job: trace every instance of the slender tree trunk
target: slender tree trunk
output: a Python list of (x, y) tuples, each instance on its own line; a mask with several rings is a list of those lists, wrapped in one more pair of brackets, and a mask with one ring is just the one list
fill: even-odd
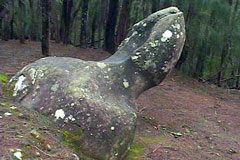
[(11, 2), (11, 14), (10, 27), (10, 39), (14, 39), (14, 0), (9, 1)]
[(65, 44), (69, 44), (70, 42), (70, 28), (72, 20), (71, 17), (72, 19), (72, 14), (71, 16), (72, 12), (73, 4), (73, 0), (63, 0), (63, 16), (64, 28), (64, 32), (63, 43)]
[[(194, 0), (190, 0), (189, 2), (187, 15), (186, 18), (186, 32), (188, 32), (188, 29), (190, 24), (190, 20), (195, 16), (194, 5)], [(186, 41), (185, 45), (183, 49), (183, 51), (179, 60), (176, 65), (176, 68), (179, 69), (180, 69), (182, 65), (187, 59), (189, 52), (189, 45), (188, 45), (189, 43), (187, 38)]]
[(235, 3), (231, 0), (229, 0), (229, 4), (232, 6), (231, 9), (231, 15), (230, 15), (228, 27), (229, 29), (226, 30), (224, 44), (221, 55), (221, 59), (220, 66), (221, 71), (218, 74), (218, 86), (221, 86), (221, 81), (223, 77), (224, 73), (222, 70), (222, 69), (224, 66), (225, 60), (226, 62), (226, 57), (229, 55), (232, 43), (232, 39), (234, 27), (237, 19), (237, 12), (239, 5), (239, 0), (235, 1)]
[(25, 18), (24, 20), (25, 16), (25, 0), (18, 0), (19, 7), (20, 9), (19, 18), (20, 24), (20, 28), (19, 39), (21, 44), (24, 44), (25, 40), (24, 42), (25, 34)]
[(118, 26), (117, 41), (118, 46), (126, 36), (127, 35), (127, 31), (129, 27), (130, 13), (130, 9), (132, 1), (133, 0), (123, 0), (122, 7), (121, 9), (119, 22)]
[(153, 13), (158, 11), (159, 9), (159, 5), (161, 2), (161, 0), (152, 0), (152, 8), (151, 12)]
[(30, 37), (32, 41), (36, 41), (37, 40), (37, 36), (36, 27), (37, 29), (36, 22), (37, 24), (35, 16), (36, 12), (35, 7), (35, 2), (34, 4), (35, 0), (29, 0), (29, 4), (31, 12), (31, 24), (30, 28), (31, 26), (30, 31)]
[[(239, 89), (240, 89), (240, 77), (238, 77), (236, 81), (236, 88)], [(240, 62), (238, 65), (238, 69), (237, 74), (240, 75)]]
[(150, 2), (145, 0), (142, 0), (143, 14), (143, 18), (146, 18), (149, 14), (150, 16), (150, 12), (152, 11), (149, 10)]
[(60, 18), (57, 17), (59, 17), (58, 14), (57, 9), (54, 8), (55, 5), (56, 7), (56, 0), (52, 0), (51, 3), (52, 8), (51, 10), (52, 22), (54, 31), (53, 35), (54, 33), (54, 38), (56, 43), (60, 43), (61, 39), (59, 29), (59, 24)]
[(42, 48), (42, 54), (45, 56), (49, 56), (49, 34), (50, 26), (49, 28), (50, 16), (50, 0), (41, 0), (42, 4), (42, 46), (41, 44)]
[(108, 0), (101, 0), (101, 14), (100, 23), (98, 29), (98, 39), (99, 41), (98, 45), (99, 43), (98, 47), (102, 47), (102, 45), (101, 41), (102, 37), (104, 34), (104, 30), (107, 22), (108, 16)]
[(92, 28), (91, 41), (91, 47), (95, 47), (95, 40), (96, 26), (97, 12), (96, 10), (94, 13), (94, 15), (92, 23)]
[(87, 40), (87, 34), (86, 25), (88, 17), (88, 0), (83, 0), (82, 9), (81, 19), (81, 23), (80, 38), (80, 46), (83, 47), (88, 47), (86, 46)]
[(8, 41), (9, 35), (9, 15), (8, 14), (4, 16), (6, 17), (3, 18), (3, 29), (2, 36), (2, 40), (7, 41)]
[(105, 45), (106, 49), (109, 53), (114, 54), (115, 50), (115, 29), (117, 21), (118, 12), (118, 8), (119, 0), (110, 0), (109, 6), (109, 10), (107, 23), (105, 33)]
[[(165, 0), (163, 4), (163, 7), (166, 8), (171, 6), (172, 4), (172, 0)], [(190, 0), (190, 1), (191, 1), (192, 0)]]

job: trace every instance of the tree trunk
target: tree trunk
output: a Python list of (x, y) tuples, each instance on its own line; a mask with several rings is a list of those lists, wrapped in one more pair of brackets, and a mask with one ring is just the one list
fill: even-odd
[[(225, 35), (224, 44), (221, 55), (221, 59), (220, 68), (221, 69), (223, 68), (227, 57), (229, 55), (232, 43), (232, 39), (234, 27), (237, 20), (236, 21), (237, 16), (237, 12), (239, 4), (239, 0), (237, 0), (234, 4), (233, 1), (229, 0), (229, 4), (231, 5), (231, 13), (228, 24), (228, 29), (226, 29)], [(224, 74), (223, 71), (220, 71), (218, 74), (218, 86), (221, 86), (221, 81), (223, 77)]]
[[(51, 12), (52, 18), (52, 22), (54, 31), (53, 35), (54, 33), (54, 38), (56, 43), (60, 43), (61, 39), (60, 37), (59, 26), (59, 21), (61, 19), (57, 17), (59, 17), (58, 14), (57, 9), (56, 9), (52, 7)], [(56, 0), (52, 0), (51, 2), (51, 6), (56, 6)]]
[(87, 39), (87, 34), (86, 25), (88, 17), (88, 0), (83, 0), (82, 8), (81, 19), (81, 23), (80, 38), (80, 46), (82, 47), (86, 47)]
[(152, 8), (151, 12), (153, 13), (158, 11), (159, 9), (159, 4), (161, 3), (160, 0), (152, 0)]
[(42, 46), (41, 44), (42, 48), (42, 54), (45, 56), (49, 56), (49, 30), (50, 26), (49, 28), (50, 14), (49, 16), (50, 12), (50, 0), (41, 0), (42, 4)]
[(37, 39), (36, 25), (37, 21), (36, 23), (35, 13), (36, 15), (35, 11), (36, 13), (34, 1), (36, 0), (29, 0), (29, 4), (31, 12), (31, 24), (30, 28), (31, 26), (30, 33), (30, 37), (32, 41), (36, 41)]
[(119, 0), (110, 0), (109, 6), (109, 10), (107, 23), (105, 33), (105, 45), (106, 51), (107, 51), (112, 54), (114, 54), (115, 50), (115, 29), (117, 21), (118, 12), (118, 8)]
[(149, 14), (150, 16), (151, 9), (150, 11), (149, 5), (150, 7), (150, 2), (145, 0), (142, 0), (143, 14), (143, 18), (146, 18)]
[(14, 39), (14, 0), (12, 0), (10, 1), (11, 5), (10, 8), (11, 6), (11, 14), (10, 27), (10, 39)]
[[(188, 33), (188, 29), (190, 24), (190, 20), (194, 17), (195, 13), (194, 8), (194, 0), (190, 0), (189, 2), (187, 15), (186, 18), (186, 30)], [(179, 69), (180, 69), (182, 65), (187, 59), (189, 52), (189, 45), (188, 45), (189, 43), (187, 38), (186, 41), (183, 51), (179, 60), (177, 63), (176, 68)]]
[(72, 14), (71, 16), (72, 12), (73, 4), (73, 0), (63, 0), (63, 12), (62, 10), (63, 14), (64, 29), (64, 33), (63, 42), (65, 44), (69, 44), (70, 42), (70, 28), (72, 20)]
[(93, 19), (92, 24), (92, 28), (91, 41), (91, 47), (95, 47), (95, 40), (96, 26), (97, 14), (97, 10), (96, 12), (95, 10)]
[(8, 41), (9, 35), (9, 15), (8, 14), (4, 16), (6, 17), (3, 18), (3, 28), (2, 31), (3, 29), (2, 34), (2, 40), (7, 41)]
[(127, 34), (127, 31), (129, 27), (130, 13), (130, 9), (132, 1), (133, 0), (123, 0), (122, 6), (120, 14), (119, 24), (118, 25), (117, 42), (118, 46), (122, 41), (123, 40), (124, 40)]
[(101, 0), (101, 14), (100, 23), (98, 29), (98, 41), (99, 39), (98, 47), (102, 47), (103, 46), (101, 42), (102, 37), (104, 34), (104, 30), (107, 22), (108, 16), (108, 0)]
[[(240, 87), (240, 77), (238, 77), (236, 81), (236, 88), (239, 89)], [(237, 74), (240, 75), (240, 62), (238, 65), (238, 69)]]
[(21, 44), (24, 44), (25, 32), (25, 18), (24, 20), (25, 16), (25, 0), (18, 0), (18, 2), (20, 10), (19, 16), (20, 26), (19, 25), (20, 29), (19, 38)]
[[(171, 6), (172, 4), (172, 0), (165, 0), (163, 4), (163, 7), (166, 8)], [(190, 0), (190, 1), (191, 1), (192, 0)]]

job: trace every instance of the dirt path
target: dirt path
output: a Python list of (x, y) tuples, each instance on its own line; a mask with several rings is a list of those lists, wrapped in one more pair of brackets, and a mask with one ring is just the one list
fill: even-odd
[[(201, 84), (189, 78), (172, 74), (169, 78), (165, 80), (162, 84), (149, 90), (140, 96), (137, 102), (139, 107), (138, 110), (138, 122), (135, 140), (130, 153), (126, 159), (129, 160), (231, 160), (240, 160), (240, 93), (234, 93), (208, 85)], [(41, 58), (40, 49), (40, 44), (35, 42), (29, 42), (24, 45), (20, 45), (17, 41), (4, 42), (0, 41), (0, 72), (6, 72), (9, 76), (13, 75), (25, 65)], [(89, 60), (102, 60), (110, 55), (100, 50), (87, 49), (81, 49), (53, 43), (51, 49), (53, 56), (67, 56)]]

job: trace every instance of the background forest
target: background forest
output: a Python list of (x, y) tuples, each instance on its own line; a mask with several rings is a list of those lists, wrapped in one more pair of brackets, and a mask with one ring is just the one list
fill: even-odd
[(180, 10), (184, 12), (186, 22), (187, 38), (185, 46), (181, 57), (176, 67), (180, 71), (199, 80), (216, 84), (220, 86), (232, 88), (240, 88), (240, 56), (239, 52), (240, 48), (239, 42), (240, 38), (239, 4), (239, 0), (0, 0), (0, 38), (5, 41), (15, 39), (19, 39), (20, 43), (29, 43), (26, 41), (42, 41), (43, 54), (48, 56), (48, 50), (49, 40), (68, 45), (85, 48), (89, 47), (98, 48), (103, 48), (107, 51), (113, 54), (117, 47), (125, 37), (129, 29), (135, 23), (146, 17), (152, 13), (164, 8), (171, 6), (177, 6)]

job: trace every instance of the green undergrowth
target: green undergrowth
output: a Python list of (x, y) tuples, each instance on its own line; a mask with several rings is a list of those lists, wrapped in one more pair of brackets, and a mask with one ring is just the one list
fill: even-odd
[(6, 73), (0, 72), (0, 83), (5, 84), (9, 83), (8, 82), (8, 77)]
[(163, 135), (164, 136), (154, 137), (139, 137), (135, 139), (134, 143), (133, 143), (126, 159), (127, 160), (136, 160), (141, 158), (141, 156), (143, 156), (146, 150), (151, 144), (166, 143), (166, 141), (168, 141), (167, 137)]

